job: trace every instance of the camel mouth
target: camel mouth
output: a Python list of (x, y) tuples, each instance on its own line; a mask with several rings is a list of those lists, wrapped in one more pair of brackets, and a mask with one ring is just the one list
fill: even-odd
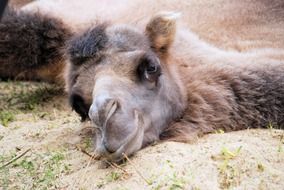
[[(132, 132), (124, 139), (120, 146), (115, 152), (111, 153), (103, 154), (104, 159), (109, 160), (107, 161), (117, 162), (121, 161), (124, 157), (124, 155), (131, 155), (142, 147), (143, 140), (144, 134), (144, 130), (145, 128), (142, 113), (135, 109), (134, 112), (134, 128)], [(114, 104), (116, 103), (112, 103), (108, 112), (107, 117), (108, 119), (111, 118), (118, 106)], [(107, 123), (107, 119), (105, 123), (106, 125)]]

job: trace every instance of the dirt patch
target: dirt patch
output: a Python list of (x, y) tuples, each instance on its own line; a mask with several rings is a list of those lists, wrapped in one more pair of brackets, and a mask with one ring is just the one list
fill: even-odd
[(284, 134), (282, 130), (271, 129), (263, 130), (248, 130), (236, 132), (212, 134), (200, 139), (196, 144), (188, 144), (169, 142), (159, 143), (141, 150), (122, 165), (103, 168), (102, 162), (93, 160), (81, 151), (84, 150), (92, 155), (93, 147), (93, 128), (88, 124), (81, 125), (78, 117), (69, 107), (63, 92), (54, 86), (40, 83), (14, 82), (0, 82), (0, 95), (1, 115), (5, 112), (10, 114), (12, 119), (5, 121), (5, 127), (1, 124), (0, 131), (0, 188), (5, 189), (281, 189), (284, 185), (284, 153), (283, 144)]

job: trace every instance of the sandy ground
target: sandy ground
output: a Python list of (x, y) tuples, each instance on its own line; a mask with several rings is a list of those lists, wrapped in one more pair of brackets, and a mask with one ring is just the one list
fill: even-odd
[(87, 124), (81, 125), (78, 117), (68, 106), (63, 92), (56, 87), (40, 83), (16, 82), (0, 82), (0, 91), (1, 121), (9, 120), (0, 129), (0, 189), (276, 189), (283, 189), (284, 185), (284, 131), (275, 129), (249, 130), (227, 133), (220, 132), (206, 136), (194, 144), (187, 144), (171, 142), (158, 143), (142, 150), (130, 158), (130, 162), (126, 162), (119, 166), (110, 166), (106, 168), (102, 161), (97, 161), (90, 158), (85, 152), (92, 154), (93, 146), (93, 129)]

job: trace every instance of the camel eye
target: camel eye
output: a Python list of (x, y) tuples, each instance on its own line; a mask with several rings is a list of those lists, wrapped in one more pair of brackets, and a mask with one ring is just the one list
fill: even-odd
[(138, 69), (140, 77), (142, 80), (146, 80), (150, 82), (156, 82), (158, 78), (161, 74), (161, 69), (160, 64), (157, 58), (152, 56), (146, 56), (142, 58)]

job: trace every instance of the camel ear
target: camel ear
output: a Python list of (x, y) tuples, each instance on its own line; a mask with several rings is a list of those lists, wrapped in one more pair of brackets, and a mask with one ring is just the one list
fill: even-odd
[(180, 13), (172, 12), (162, 12), (152, 18), (146, 27), (146, 34), (149, 39), (149, 40), (154, 51), (162, 55), (165, 55), (173, 42), (175, 37), (176, 29), (176, 22), (178, 18), (179, 18), (181, 14)]

